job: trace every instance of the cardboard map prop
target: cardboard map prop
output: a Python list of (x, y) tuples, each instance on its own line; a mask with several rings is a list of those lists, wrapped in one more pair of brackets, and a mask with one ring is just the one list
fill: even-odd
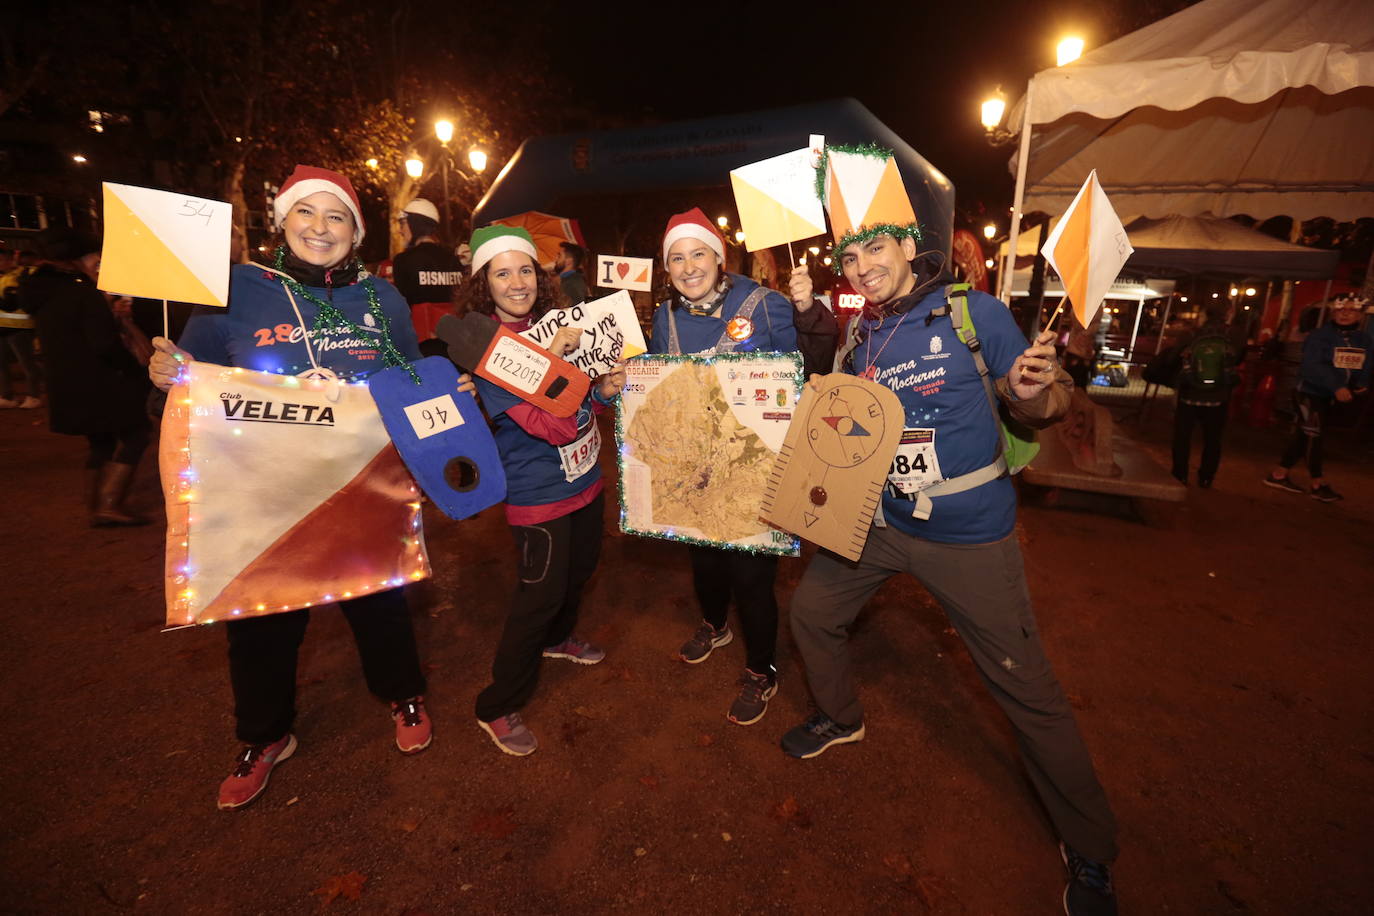
[(182, 625), (273, 614), (389, 589), (430, 575), (421, 525), (421, 506), (416, 485), (391, 442), (366, 384), (294, 377), (190, 361), (183, 370), (183, 380), (170, 390), (161, 425), (159, 464), (167, 510), (166, 587), (168, 625)]
[(765, 520), (855, 562), (861, 555), (903, 430), (904, 412), (898, 396), (882, 384), (836, 372), (821, 379), (819, 392), (806, 388), (767, 484), (760, 511)]
[(626, 387), (618, 403), (616, 431), (620, 465), (621, 527), (624, 532), (754, 552), (796, 556), (800, 544), (794, 536), (772, 528), (760, 520), (760, 506), (766, 484), (793, 415), (802, 374), (801, 359), (794, 354), (735, 353), (712, 356), (645, 356), (628, 362)]
[(577, 348), (565, 355), (564, 359), (594, 379), (611, 371), (620, 361), (645, 353), (647, 349), (633, 303), (628, 293), (621, 291), (608, 296), (569, 307), (551, 311), (520, 335), (545, 348), (561, 327), (577, 327), (584, 331)]

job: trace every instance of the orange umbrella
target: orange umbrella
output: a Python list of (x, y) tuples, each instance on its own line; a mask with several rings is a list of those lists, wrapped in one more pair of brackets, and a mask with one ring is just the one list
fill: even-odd
[(586, 243), (577, 220), (536, 211), (528, 211), (514, 216), (492, 221), (491, 225), (499, 225), (525, 229), (530, 235), (537, 249), (539, 262), (547, 269), (552, 269), (558, 257), (560, 243), (572, 243), (586, 249)]

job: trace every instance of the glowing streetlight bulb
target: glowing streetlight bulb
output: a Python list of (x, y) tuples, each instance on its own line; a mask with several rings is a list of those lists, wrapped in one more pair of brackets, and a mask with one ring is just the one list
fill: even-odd
[(719, 227), (723, 229), (728, 225), (728, 220), (726, 216), (723, 215), (718, 217), (716, 222)]
[(83, 155), (79, 154), (72, 155), (72, 161), (79, 164), (83, 164), (87, 162), (87, 158)]
[(1239, 290), (1235, 287), (1231, 287), (1229, 291), (1229, 296), (1234, 298), (1239, 294)]
[(819, 246), (812, 246), (807, 250), (813, 255), (819, 255), (820, 251)]
[(1187, 296), (1182, 296), (1181, 295), (1180, 300), (1182, 303), (1186, 303), (1189, 301)]
[(1005, 113), (1006, 103), (999, 95), (983, 101), (981, 105), (980, 120), (986, 130), (992, 130), (1000, 124)]
[(988, 269), (992, 269), (994, 266), (994, 260), (990, 258), (985, 259), (985, 267)]
[(424, 168), (424, 164), (422, 160), (415, 158), (408, 158), (405, 163), (406, 172), (412, 179), (419, 179), (423, 174)]
[(434, 128), (436, 137), (441, 143), (446, 144), (453, 138), (454, 126), (452, 122), (446, 119), (442, 119), (435, 122)]
[(487, 154), (479, 148), (475, 148), (469, 151), (469, 163), (473, 170), (480, 173), (486, 169), (488, 159)]
[(1257, 289), (1253, 287), (1247, 287), (1245, 290), (1245, 296), (1250, 297), (1254, 297), (1257, 293)]
[(983, 227), (983, 234), (986, 240), (991, 240), (996, 236), (997, 228), (995, 224), (989, 223)]
[(1078, 37), (1066, 37), (1058, 43), (1056, 50), (1057, 66), (1061, 67), (1077, 59), (1082, 55), (1085, 44), (1083, 39)]
[(735, 233), (735, 238), (736, 242), (743, 243), (745, 240), (745, 232), (742, 230), (740, 230)]

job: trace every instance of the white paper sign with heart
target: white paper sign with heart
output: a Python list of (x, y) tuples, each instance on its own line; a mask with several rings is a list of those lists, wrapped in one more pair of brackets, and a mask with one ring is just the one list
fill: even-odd
[(629, 292), (622, 290), (611, 295), (567, 308), (551, 311), (520, 335), (541, 346), (547, 346), (561, 327), (577, 327), (584, 331), (577, 348), (562, 357), (594, 379), (610, 371), (619, 362), (647, 352), (645, 341)]
[(653, 259), (618, 256), (602, 255), (598, 257), (598, 265), (596, 282), (599, 287), (643, 291), (650, 291), (653, 272)]

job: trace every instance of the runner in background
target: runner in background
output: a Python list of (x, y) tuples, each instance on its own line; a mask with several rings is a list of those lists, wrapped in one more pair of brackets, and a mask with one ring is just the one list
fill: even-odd
[(417, 339), (423, 344), (435, 338), (434, 328), (440, 318), (453, 313), (455, 292), (462, 280), (463, 269), (458, 256), (439, 241), (439, 214), (434, 204), (428, 200), (417, 198), (406, 205), (399, 221), (403, 241), (406, 247), (392, 258), (393, 282), (409, 305)]

